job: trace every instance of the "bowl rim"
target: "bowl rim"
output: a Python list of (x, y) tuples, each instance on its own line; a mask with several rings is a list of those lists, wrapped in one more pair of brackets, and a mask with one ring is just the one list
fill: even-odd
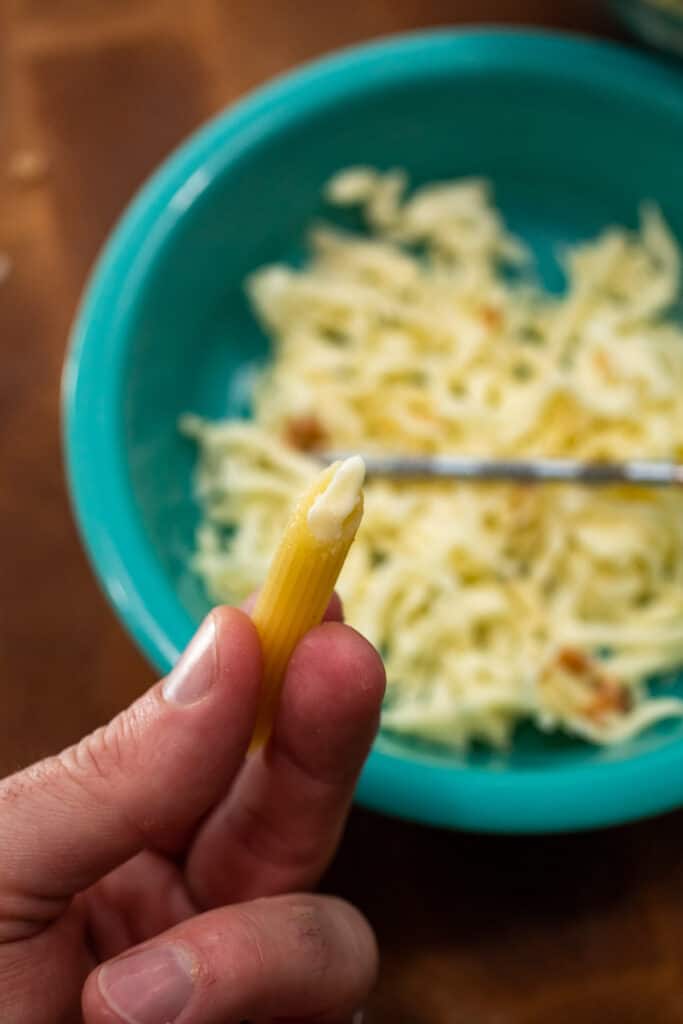
[[(123, 392), (126, 329), (147, 273), (176, 223), (224, 165), (231, 162), (266, 133), (297, 119), (327, 102), (371, 87), (449, 72), (456, 75), (493, 64), (512, 72), (533, 72), (648, 99), (659, 107), (669, 107), (683, 120), (682, 78), (678, 71), (619, 44), (571, 34), (531, 29), (477, 27), (405, 33), (342, 49), (271, 80), (207, 122), (165, 160), (132, 199), (103, 248), (87, 282), (73, 326), (62, 377), (62, 429), (66, 473), (74, 515), (93, 568), (111, 604), (133, 639), (161, 673), (168, 671), (195, 627), (153, 556), (136, 511), (123, 454)], [(398, 756), (380, 735), (366, 765), (355, 796), (361, 804), (385, 813), (429, 824), (500, 833), (569, 831), (607, 826), (661, 813), (683, 803), (683, 739), (627, 760), (533, 770), (496, 771), (489, 768), (450, 766), (432, 756)]]

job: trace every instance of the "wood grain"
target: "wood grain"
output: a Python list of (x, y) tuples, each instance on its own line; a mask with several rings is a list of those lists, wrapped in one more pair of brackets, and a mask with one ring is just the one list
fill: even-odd
[[(13, 271), (0, 287), (0, 466), (0, 533), (3, 549), (0, 577), (0, 773), (8, 772), (64, 745), (107, 718), (150, 684), (151, 673), (124, 634), (92, 579), (72, 523), (60, 460), (59, 379), (70, 321), (92, 259), (122, 207), (146, 175), (183, 136), (225, 103), (272, 74), (333, 47), (398, 30), (476, 20), (538, 23), (603, 34), (619, 34), (601, 3), (537, 0), (367, 0), (336, 5), (309, 0), (40, 0), (0, 1), (0, 251), (10, 258)], [(438, 832), (356, 811), (325, 886), (360, 904), (378, 931), (383, 957), (382, 978), (369, 1010), (369, 1021), (391, 1024), (679, 1024), (683, 1016), (683, 814), (604, 834), (548, 839), (495, 839)], [(16, 174), (22, 153), (32, 157), (34, 174)]]

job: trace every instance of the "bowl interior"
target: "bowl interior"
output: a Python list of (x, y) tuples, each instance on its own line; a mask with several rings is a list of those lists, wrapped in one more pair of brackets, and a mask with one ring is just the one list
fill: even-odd
[[(165, 608), (146, 608), (158, 639), (145, 645), (163, 671), (210, 605), (200, 583), (188, 567), (198, 515), (191, 484), (195, 450), (177, 430), (178, 415), (189, 410), (213, 417), (248, 414), (248, 383), (251, 370), (268, 358), (268, 342), (251, 315), (242, 287), (247, 274), (267, 261), (303, 259), (307, 226), (320, 217), (339, 221), (321, 200), (322, 185), (335, 170), (353, 164), (406, 168), (413, 183), (470, 175), (489, 177), (508, 224), (533, 247), (545, 285), (558, 290), (564, 284), (554, 256), (559, 245), (590, 237), (610, 222), (634, 224), (641, 199), (657, 200), (679, 238), (683, 240), (683, 194), (679, 175), (683, 104), (642, 85), (637, 76), (603, 69), (598, 45), (562, 42), (541, 61), (526, 60), (523, 46), (500, 36), (484, 61), (474, 48), (460, 50), (458, 62), (449, 61), (446, 47), (432, 63), (424, 57), (413, 66), (406, 50), (399, 74), (389, 75), (379, 59), (358, 76), (346, 69), (346, 88), (308, 88), (251, 112), (236, 140), (215, 129), (192, 173), (163, 199), (140, 250), (127, 254), (131, 269), (113, 303), (125, 341), (121, 363), (111, 370), (119, 426), (116, 457), (143, 542), (168, 593)], [(683, 740), (683, 721), (663, 724), (627, 744), (603, 751), (560, 736), (541, 736), (533, 728), (522, 728), (508, 755), (474, 751), (464, 759), (382, 736), (378, 753), (421, 763), (528, 774), (625, 761)], [(120, 608), (134, 570), (124, 567), (109, 591)], [(82, 359), (108, 359), (83, 347)], [(683, 674), (673, 685), (683, 692)]]

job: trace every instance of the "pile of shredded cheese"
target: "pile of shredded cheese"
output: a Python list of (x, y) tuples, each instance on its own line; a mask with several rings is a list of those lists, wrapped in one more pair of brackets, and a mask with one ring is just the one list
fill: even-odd
[(683, 15), (683, 0), (646, 0), (649, 6), (656, 7), (669, 11), (674, 14), (678, 14)]
[[(206, 422), (187, 416), (183, 427), (201, 446), (196, 488), (206, 516), (198, 534), (197, 570), (217, 600), (237, 601), (261, 584), (292, 504), (319, 468), (314, 450), (614, 459), (683, 457), (683, 331), (667, 313), (679, 294), (680, 252), (657, 209), (644, 204), (637, 233), (616, 227), (563, 255), (568, 285), (562, 298), (544, 293), (534, 282), (529, 257), (520, 242), (508, 234), (484, 180), (462, 180), (425, 186), (407, 197), (405, 175), (357, 168), (342, 172), (329, 183), (326, 197), (335, 204), (360, 208), (369, 234), (349, 234), (320, 225), (310, 232), (311, 258), (303, 270), (277, 264), (256, 272), (247, 283), (252, 306), (273, 341), (272, 361), (255, 387), (253, 421)], [(366, 513), (339, 584), (348, 620), (373, 642), (385, 657), (389, 684), (383, 727), (462, 748), (476, 739), (498, 747), (507, 743), (517, 722), (529, 718), (543, 729), (561, 728), (597, 743), (618, 742), (663, 717), (683, 714), (683, 701), (650, 696), (645, 680), (683, 664), (683, 495), (672, 489), (370, 480), (366, 486)]]

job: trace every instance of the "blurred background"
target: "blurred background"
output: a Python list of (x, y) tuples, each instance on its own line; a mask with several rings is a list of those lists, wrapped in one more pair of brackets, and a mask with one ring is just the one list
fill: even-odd
[[(481, 0), (350, 0), (340, 5), (309, 0), (0, 0), (0, 462), (3, 474), (0, 496), (0, 775), (68, 744), (113, 714), (149, 685), (153, 678), (101, 595), (79, 545), (68, 505), (60, 455), (59, 383), (69, 327), (89, 268), (108, 231), (138, 186), (177, 143), (209, 116), (272, 75), (334, 48), (397, 31), (470, 22), (525, 23), (626, 40), (626, 34), (607, 6), (590, 0)], [(323, 886), (360, 904), (377, 930), (383, 956), (383, 974), (368, 1019), (403, 1024), (592, 1024), (671, 1024), (683, 1020), (683, 814), (601, 834), (545, 839), (501, 839), (437, 832), (355, 811), (339, 855)]]

